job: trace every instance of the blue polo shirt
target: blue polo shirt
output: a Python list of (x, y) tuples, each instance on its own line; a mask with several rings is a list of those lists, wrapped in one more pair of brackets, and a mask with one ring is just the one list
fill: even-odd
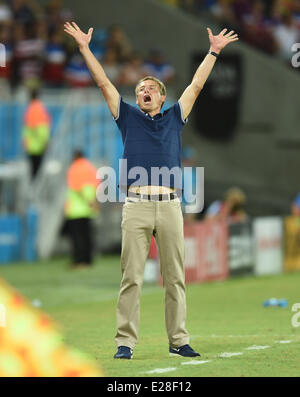
[(118, 115), (115, 120), (121, 133), (124, 147), (123, 158), (122, 165), (120, 171), (120, 178), (119, 185), (122, 190), (126, 190), (131, 185), (148, 186), (152, 185), (173, 187), (177, 189), (182, 189), (181, 166), (181, 131), (188, 120), (183, 120), (182, 112), (180, 102), (178, 102), (167, 110), (152, 117), (138, 108), (127, 103), (120, 97)]

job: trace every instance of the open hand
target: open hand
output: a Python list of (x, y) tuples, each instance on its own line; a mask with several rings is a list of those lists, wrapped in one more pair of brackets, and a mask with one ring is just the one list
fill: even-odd
[(74, 38), (76, 41), (79, 47), (84, 47), (88, 46), (91, 40), (93, 31), (93, 28), (90, 28), (87, 34), (81, 31), (81, 30), (75, 22), (71, 22), (73, 23), (71, 24), (67, 21), (64, 25), (64, 31)]
[(210, 28), (207, 28), (210, 44), (210, 49), (218, 53), (227, 45), (238, 40), (238, 35), (234, 33), (234, 31), (233, 30), (226, 34), (227, 30), (228, 29), (223, 29), (219, 34), (214, 36)]

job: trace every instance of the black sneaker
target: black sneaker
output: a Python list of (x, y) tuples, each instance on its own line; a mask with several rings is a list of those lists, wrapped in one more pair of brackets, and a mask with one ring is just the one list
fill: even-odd
[(130, 348), (126, 346), (119, 346), (117, 352), (114, 356), (115, 359), (131, 359), (133, 355), (133, 350)]
[(200, 356), (200, 354), (196, 352), (192, 349), (190, 345), (187, 344), (177, 348), (169, 346), (169, 350), (170, 356), (177, 356), (179, 355), (185, 357), (193, 357)]

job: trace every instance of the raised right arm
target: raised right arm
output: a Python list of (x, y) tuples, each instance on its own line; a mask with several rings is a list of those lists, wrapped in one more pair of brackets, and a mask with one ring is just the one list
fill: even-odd
[(74, 21), (71, 25), (68, 21), (64, 26), (64, 31), (74, 38), (78, 45), (81, 53), (97, 85), (101, 90), (109, 108), (112, 114), (116, 118), (118, 115), (118, 110), (120, 95), (115, 86), (111, 82), (106, 75), (101, 65), (91, 51), (89, 47), (93, 31), (93, 28), (90, 28), (87, 34), (83, 33)]

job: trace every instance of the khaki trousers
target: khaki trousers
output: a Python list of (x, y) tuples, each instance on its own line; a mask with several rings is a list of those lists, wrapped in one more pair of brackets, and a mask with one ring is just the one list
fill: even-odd
[(117, 308), (117, 333), (115, 339), (118, 346), (124, 345), (133, 348), (137, 344), (140, 313), (140, 296), (143, 280), (145, 263), (147, 259), (153, 233), (155, 235), (160, 257), (160, 269), (165, 290), (165, 323), (169, 342), (172, 347), (178, 347), (189, 343), (189, 335), (185, 327), (186, 315), (185, 281), (184, 272), (184, 254), (185, 248), (184, 244), (183, 221), (180, 199), (165, 201), (145, 201), (127, 198), (123, 207), (122, 218), (122, 242), (121, 263), (122, 279)]

